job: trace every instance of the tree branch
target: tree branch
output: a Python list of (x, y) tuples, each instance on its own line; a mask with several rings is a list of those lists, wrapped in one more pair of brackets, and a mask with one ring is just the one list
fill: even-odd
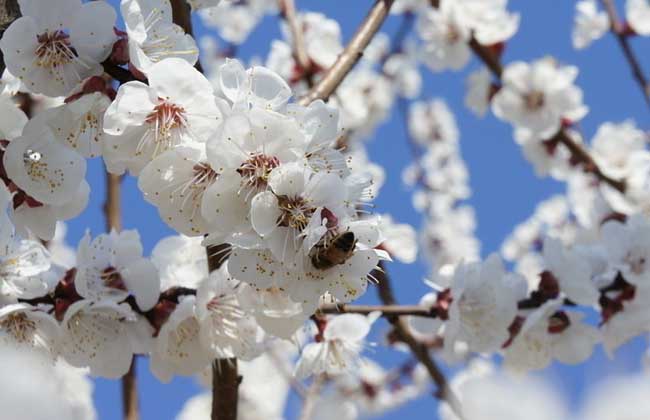
[(323, 77), (299, 102), (302, 105), (307, 105), (315, 100), (320, 99), (327, 100), (332, 93), (334, 92), (361, 57), (364, 51), (385, 20), (394, 1), (395, 0), (376, 0), (374, 5), (344, 50)]
[(286, 22), (290, 29), (292, 37), (294, 58), (299, 67), (307, 74), (310, 73), (311, 63), (305, 47), (303, 30), (300, 26), (297, 18), (294, 0), (278, 0), (278, 6), (282, 17)]
[(212, 368), (213, 379), (212, 388), (212, 405), (211, 420), (237, 420), (238, 396), (239, 387), (242, 377), (238, 375), (237, 362), (237, 358), (231, 358), (227, 359), (215, 359)]
[[(591, 156), (588, 151), (568, 136), (564, 128), (548, 141), (562, 143), (571, 153), (574, 159), (581, 163), (586, 171), (594, 175), (598, 180), (607, 184), (621, 193), (625, 194), (626, 188), (626, 184), (625, 180), (618, 180), (610, 177), (603, 173), (603, 172)], [(468, 44), (474, 53), (488, 68), (497, 79), (501, 80), (503, 68), (499, 58), (487, 47), (478, 43), (473, 37)], [(432, 7), (438, 8), (438, 1), (432, 0), (431, 3)], [(610, 0), (602, 0), (607, 2)]]
[[(437, 386), (437, 397), (447, 402), (459, 419), (464, 419), (462, 412), (460, 401), (449, 385), (446, 378), (436, 363), (431, 357), (425, 344), (417, 341), (410, 332), (403, 319), (396, 315), (391, 315), (386, 317), (393, 327), (396, 338), (406, 344), (410, 349), (414, 356), (427, 370), (432, 380)], [(373, 273), (378, 282), (378, 294), (382, 302), (386, 305), (396, 305), (397, 302), (391, 287), (389, 278), (384, 269), (383, 264), (380, 264), (380, 268)]]
[[(118, 231), (122, 230), (121, 209), (121, 176), (112, 174), (106, 170), (106, 199), (104, 205), (104, 210), (106, 222), (106, 230), (109, 232), (113, 230)], [(125, 420), (139, 420), (139, 409), (136, 372), (136, 360), (133, 356), (129, 371), (121, 378), (123, 414)]]
[(325, 314), (343, 314), (347, 313), (364, 314), (368, 314), (374, 312), (381, 312), (383, 316), (410, 316), (429, 317), (433, 318), (437, 317), (434, 311), (425, 307), (417, 305), (360, 305), (338, 304), (324, 304), (319, 307), (317, 312)]
[(636, 56), (631, 48), (626, 30), (621, 22), (617, 13), (615, 3), (611, 0), (601, 0), (602, 3), (608, 15), (611, 26), (611, 31), (615, 36), (630, 67), (634, 78), (640, 87), (646, 101), (650, 106), (650, 85), (646, 77)]
[(126, 69), (119, 66), (111, 62), (109, 58), (102, 63), (102, 65), (105, 73), (122, 84), (132, 81), (139, 80), (134, 77), (132, 73)]

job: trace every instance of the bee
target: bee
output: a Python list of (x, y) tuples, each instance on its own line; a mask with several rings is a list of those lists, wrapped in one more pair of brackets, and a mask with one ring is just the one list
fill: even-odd
[(309, 254), (313, 266), (317, 269), (326, 270), (335, 266), (335, 265), (342, 264), (350, 258), (356, 246), (357, 240), (353, 232), (347, 231), (336, 236), (328, 241), (321, 241), (313, 247)]

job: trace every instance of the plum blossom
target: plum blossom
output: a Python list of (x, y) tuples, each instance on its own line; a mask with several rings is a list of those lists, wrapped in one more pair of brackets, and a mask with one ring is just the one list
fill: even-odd
[(22, 17), (13, 22), (5, 32), (0, 43), (9, 71), (24, 83), (30, 91), (51, 96), (60, 96), (68, 94), (80, 81), (89, 76), (97, 76), (102, 74), (101, 62), (107, 58), (116, 39), (113, 29), (116, 19), (116, 11), (104, 1), (83, 3), (79, 0), (53, 0), (46, 3), (36, 0), (21, 0), (20, 5)]
[(506, 275), (501, 260), (497, 255), (493, 254), (483, 263), (463, 264), (456, 269), (451, 287), (452, 304), (449, 308), (449, 320), (445, 326), (445, 349), (452, 349), (456, 341), (466, 342), (471, 351), (482, 352), (496, 351), (507, 340), (509, 335), (508, 328), (516, 316), (517, 310), (517, 298), (521, 291), (523, 280), (519, 277)]
[(607, 256), (608, 265), (607, 276), (611, 281), (619, 272), (623, 277), (625, 281), (641, 288), (647, 288), (650, 284), (650, 272), (648, 263), (650, 259), (650, 239), (648, 235), (650, 231), (650, 225), (645, 217), (640, 215), (633, 215), (624, 224), (617, 221), (608, 221), (602, 226), (601, 233)]
[[(125, 20), (128, 43), (130, 63), (138, 70), (147, 75), (152, 65), (166, 58), (176, 57), (185, 60), (193, 66), (198, 58), (199, 51), (194, 40), (191, 35), (185, 33), (183, 29), (172, 22), (172, 8), (169, 0), (123, 0), (120, 7)], [(199, 1), (196, 6), (192, 5), (196, 10)]]
[(151, 66), (148, 76), (149, 85), (136, 81), (120, 85), (116, 98), (106, 111), (103, 130), (109, 135), (105, 140), (105, 150), (104, 159), (110, 171), (119, 174), (127, 169), (136, 176), (154, 158), (166, 151), (180, 145), (189, 145), (206, 142), (218, 129), (222, 115), (216, 105), (212, 87), (205, 77), (201, 74), (186, 61), (178, 58), (168, 58)]
[(54, 317), (48, 313), (47, 308), (39, 308), (26, 303), (13, 303), (0, 308), (0, 343), (10, 348), (26, 351), (34, 350), (53, 360), (57, 359), (61, 335), (59, 325)]
[(596, 0), (581, 0), (576, 3), (575, 8), (576, 12), (574, 20), (574, 26), (572, 34), (572, 40), (574, 48), (578, 49), (582, 49), (587, 47), (594, 41), (602, 37), (608, 31), (610, 24), (609, 19), (606, 12), (599, 10)]
[(512, 370), (523, 371), (546, 368), (554, 358), (564, 363), (575, 364), (582, 362), (590, 357), (594, 347), (601, 339), (600, 331), (582, 321), (584, 314), (573, 312), (567, 312), (560, 310), (562, 300), (550, 300), (527, 315), (520, 330), (510, 345), (504, 350), (504, 365)]
[(102, 155), (104, 147), (104, 133), (103, 126), (104, 114), (114, 98), (115, 92), (107, 81), (103, 77), (94, 76), (84, 81), (78, 88), (74, 89), (64, 105), (45, 111), (50, 114), (47, 123), (59, 139), (83, 156), (89, 158), (93, 158)]
[(129, 369), (136, 345), (133, 336), (136, 319), (135, 314), (127, 304), (119, 304), (111, 300), (103, 300), (95, 302), (83, 299), (73, 303), (68, 307), (61, 323), (62, 333), (62, 354), (67, 362), (76, 367), (89, 367), (91, 375), (109, 378), (118, 378), (124, 375)]
[(449, 0), (441, 0), (438, 9), (424, 10), (418, 17), (416, 29), (424, 42), (423, 60), (428, 67), (437, 72), (449, 69), (454, 70), (460, 70), (470, 61), (471, 53), (468, 44), (471, 37), (471, 28), (466, 25), (463, 19), (461, 7)]
[(183, 375), (187, 376), (195, 374), (205, 367), (209, 365), (214, 358), (211, 351), (203, 344), (200, 333), (200, 323), (196, 315), (195, 296), (185, 296), (175, 307), (164, 324), (155, 340), (150, 357), (150, 368), (153, 374), (160, 380), (168, 383), (174, 375)]
[(370, 327), (379, 316), (379, 313), (372, 313), (367, 316), (356, 314), (344, 314), (331, 319), (327, 319), (315, 342), (308, 344), (303, 348), (295, 369), (296, 376), (300, 378), (326, 373), (330, 375), (340, 374), (354, 368), (359, 361), (359, 353), (362, 351), (365, 339), (370, 331)]
[[(448, 143), (454, 145), (458, 142), (459, 136), (459, 132), (455, 117), (443, 99), (437, 98), (427, 102), (414, 102), (409, 109), (408, 123), (410, 135), (420, 144), (424, 146), (434, 143)], [(436, 150), (440, 147), (436, 145)]]
[(56, 274), (50, 271), (51, 265), (49, 253), (39, 242), (30, 240), (18, 240), (10, 246), (7, 254), (0, 257), (0, 293), (4, 296), (14, 299), (20, 298), (25, 299), (37, 298), (46, 294), (53, 289), (57, 281)]
[(79, 189), (86, 173), (86, 160), (72, 149), (61, 146), (52, 130), (45, 123), (45, 117), (37, 118), (31, 120), (25, 127), (22, 135), (8, 143), (4, 151), (3, 161), (5, 172), (13, 184), (36, 201), (41, 203), (60, 206), (69, 201)]
[(142, 256), (143, 251), (139, 235), (136, 230), (127, 230), (119, 233), (113, 230), (108, 234), (101, 234), (92, 241), (88, 231), (80, 243), (77, 254), (77, 270), (75, 278), (75, 286), (78, 293), (83, 297), (95, 300), (103, 300), (108, 299), (118, 302), (132, 294), (140, 309), (146, 311), (152, 308), (157, 302), (160, 288), (160, 282), (157, 271), (153, 263)]
[(227, 41), (235, 44), (239, 44), (245, 41), (249, 35), (264, 16), (275, 11), (277, 3), (272, 0), (249, 0), (245, 2), (231, 1), (219, 1), (218, 3), (214, 0), (190, 0), (193, 5), (194, 9), (200, 9), (200, 15), (204, 24), (208, 27), (217, 29), (220, 37)]
[(644, 0), (627, 0), (625, 4), (625, 15), (628, 22), (633, 31), (638, 34), (644, 36), (650, 35), (650, 5)]
[(563, 121), (575, 122), (581, 119), (588, 112), (588, 108), (582, 103), (582, 90), (573, 84), (579, 70), (572, 66), (561, 66), (549, 58), (543, 58), (531, 63), (519, 62), (510, 63), (505, 69), (502, 77), (503, 86), (495, 95), (492, 101), (492, 109), (497, 117), (513, 124), (515, 128), (526, 132), (529, 136), (544, 140), (554, 135), (561, 127)]
[(144, 167), (138, 179), (138, 186), (146, 199), (157, 207), (162, 220), (178, 232), (186, 235), (195, 236), (205, 234), (212, 230), (212, 225), (203, 217), (202, 208), (209, 197), (205, 194), (219, 176), (212, 168), (208, 162), (204, 151), (199, 147), (179, 146), (161, 154)]

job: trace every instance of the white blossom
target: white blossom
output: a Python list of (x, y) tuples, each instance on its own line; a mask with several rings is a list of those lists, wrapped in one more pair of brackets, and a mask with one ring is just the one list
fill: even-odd
[(109, 56), (115, 37), (113, 29), (116, 18), (115, 10), (104, 1), (89, 2), (82, 4), (81, 0), (54, 0), (44, 3), (37, 0), (21, 0), (20, 5), (22, 17), (13, 22), (5, 32), (0, 43), (0, 48), (4, 54), (10, 72), (21, 80), (30, 91), (51, 96), (67, 95), (85, 77), (101, 75), (102, 71), (101, 62)]

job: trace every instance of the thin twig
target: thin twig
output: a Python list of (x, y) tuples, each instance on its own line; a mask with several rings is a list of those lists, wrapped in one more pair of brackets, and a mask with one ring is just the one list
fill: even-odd
[[(462, 412), (460, 401), (449, 385), (446, 378), (436, 363), (431, 357), (425, 344), (417, 341), (410, 332), (408, 327), (405, 323), (404, 319), (396, 315), (392, 315), (387, 318), (393, 327), (396, 338), (406, 344), (410, 349), (414, 356), (427, 370), (432, 380), (437, 386), (437, 397), (447, 402), (459, 419), (464, 419)], [(385, 271), (384, 267), (380, 264), (380, 268), (373, 273), (378, 282), (377, 290), (381, 301), (386, 305), (397, 305), (397, 301), (392, 290), (389, 278)]]
[(630, 67), (634, 78), (639, 85), (646, 101), (650, 106), (650, 84), (643, 71), (640, 64), (629, 43), (628, 34), (619, 18), (614, 2), (611, 0), (601, 0), (610, 20), (611, 30), (615, 36)]
[(299, 102), (302, 105), (307, 105), (315, 100), (320, 99), (327, 100), (332, 93), (334, 92), (354, 66), (362, 56), (364, 51), (387, 17), (394, 0), (377, 0), (372, 8), (344, 50), (323, 77)]
[(383, 316), (414, 316), (435, 318), (436, 314), (428, 308), (416, 305), (361, 305), (335, 304), (324, 304), (319, 307), (317, 311), (324, 314), (343, 314), (347, 313), (362, 314), (368, 314), (374, 312), (381, 312)]
[(289, 27), (291, 33), (293, 44), (293, 54), (296, 62), (303, 72), (309, 73), (311, 67), (311, 63), (305, 47), (303, 31), (299, 24), (296, 12), (294, 0), (278, 0), (278, 4), (281, 16), (286, 22)]
[(131, 361), (131, 365), (128, 372), (122, 378), (122, 389), (123, 411), (124, 420), (139, 420), (139, 409), (137, 387), (137, 380), (135, 371), (136, 369), (136, 357), (134, 356)]

